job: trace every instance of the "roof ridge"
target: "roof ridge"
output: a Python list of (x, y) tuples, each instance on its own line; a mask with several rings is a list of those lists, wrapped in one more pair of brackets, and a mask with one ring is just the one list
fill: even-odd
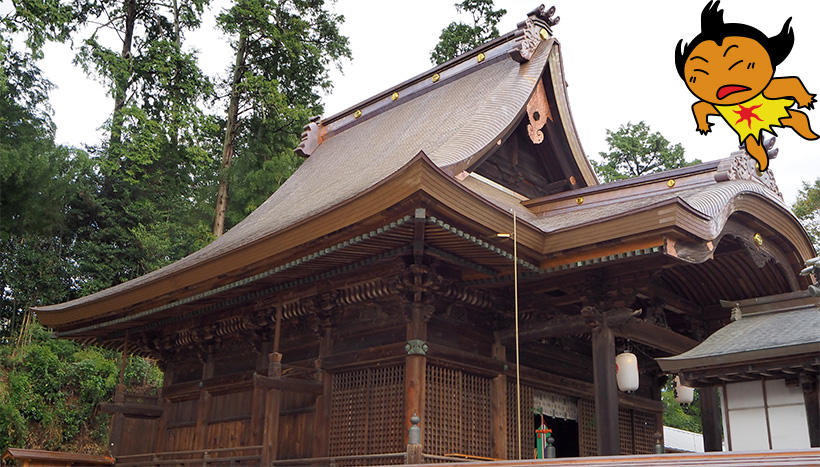
[(516, 29), (483, 44), (452, 59), (361, 101), (343, 110), (325, 118), (318, 116), (311, 118), (310, 123), (303, 128), (301, 142), (294, 152), (303, 157), (308, 157), (326, 139), (345, 130), (354, 125), (404, 102), (410, 97), (418, 95), (452, 80), (463, 76), (508, 57), (523, 64), (531, 58), (539, 43), (553, 37), (551, 27), (559, 22), (560, 17), (554, 17), (555, 7), (547, 8), (542, 4), (537, 8), (531, 11), (525, 20), (517, 24)]

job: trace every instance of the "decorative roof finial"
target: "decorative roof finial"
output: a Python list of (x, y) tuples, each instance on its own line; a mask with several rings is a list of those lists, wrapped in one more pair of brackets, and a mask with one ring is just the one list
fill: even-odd
[(551, 27), (559, 23), (560, 17), (557, 16), (553, 18), (556, 10), (555, 6), (551, 6), (548, 10), (543, 3), (540, 6), (528, 13), (527, 17), (534, 19), (538, 19), (542, 21)]
[(294, 152), (298, 155), (306, 158), (310, 156), (321, 143), (324, 138), (325, 129), (323, 125), (320, 124), (321, 116), (315, 116), (310, 118), (310, 123), (303, 127), (303, 132), (301, 136), (301, 142)]
[(517, 46), (510, 51), (511, 58), (520, 63), (524, 63), (530, 60), (540, 42), (548, 39), (551, 35), (551, 27), (559, 22), (560, 17), (553, 17), (555, 10), (554, 6), (548, 9), (548, 11), (543, 4), (529, 13), (527, 19), (517, 25), (519, 31), (515, 40)]

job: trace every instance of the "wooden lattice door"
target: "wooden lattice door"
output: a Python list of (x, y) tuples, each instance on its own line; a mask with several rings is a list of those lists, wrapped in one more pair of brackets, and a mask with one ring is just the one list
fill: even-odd
[(490, 379), (465, 372), (459, 369), (427, 364), (426, 369), (424, 440), (424, 453), (442, 455), (455, 453), (489, 457), (492, 451), (490, 427)]
[(521, 392), (521, 421), (518, 420), (518, 414), (516, 386), (515, 381), (508, 381), (507, 388), (507, 459), (517, 459), (519, 451), (518, 446), (518, 429), (517, 427), (520, 423), (521, 435), (521, 454), (523, 459), (527, 459), (532, 457), (533, 449), (533, 415), (532, 410), (534, 389), (530, 386), (522, 384), (520, 388)]
[(330, 455), (335, 456), (392, 453), (405, 451), (403, 423), (404, 387), (404, 363), (391, 365), (347, 370), (334, 373), (332, 379), (332, 392), (330, 438)]

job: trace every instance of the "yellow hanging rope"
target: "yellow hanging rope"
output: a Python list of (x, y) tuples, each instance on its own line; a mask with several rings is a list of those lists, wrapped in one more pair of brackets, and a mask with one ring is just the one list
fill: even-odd
[(519, 336), (518, 313), (518, 285), (517, 262), (517, 219), (515, 209), (513, 209), (513, 238), (514, 254), (514, 304), (515, 326), (515, 339), (516, 361), (516, 381), (517, 403), (517, 418), (518, 422), (517, 426), (518, 444), (518, 459), (522, 460), (522, 438), (521, 427), (522, 423), (521, 416), (520, 372), (519, 349)]

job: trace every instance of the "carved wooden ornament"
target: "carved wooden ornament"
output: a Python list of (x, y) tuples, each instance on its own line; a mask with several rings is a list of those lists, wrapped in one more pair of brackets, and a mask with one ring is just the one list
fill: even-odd
[(544, 135), (541, 130), (545, 125), (548, 120), (553, 120), (547, 100), (543, 82), (539, 81), (533, 94), (526, 106), (527, 113), (529, 118), (529, 123), (527, 126), (528, 135), (534, 144), (538, 144), (542, 143), (544, 139)]
[(518, 39), (518, 43), (515, 49), (511, 50), (510, 53), (511, 57), (516, 61), (520, 63), (524, 63), (530, 60), (538, 46), (542, 40), (539, 33), (540, 27), (536, 26), (532, 19), (528, 18), (523, 24), (519, 24), (519, 28), (523, 26), (523, 33), (522, 37)]
[(303, 128), (303, 132), (301, 136), (301, 142), (294, 152), (298, 155), (306, 158), (310, 156), (321, 143), (323, 141), (326, 129), (320, 122), (320, 116), (312, 117), (310, 123)]

